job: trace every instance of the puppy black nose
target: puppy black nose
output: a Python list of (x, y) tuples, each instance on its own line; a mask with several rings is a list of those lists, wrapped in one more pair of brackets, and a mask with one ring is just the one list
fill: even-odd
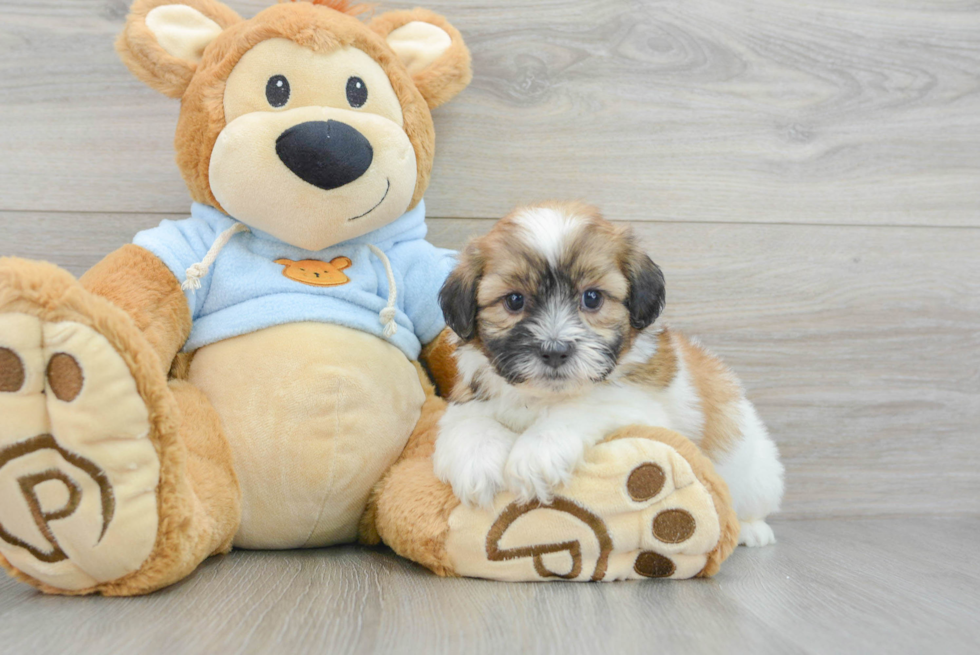
[(574, 350), (574, 344), (570, 342), (551, 342), (540, 346), (538, 354), (541, 360), (548, 366), (554, 368), (558, 368), (566, 362)]
[(368, 139), (357, 130), (349, 125), (333, 120), (300, 123), (285, 130), (276, 140), (276, 152), (281, 161), (297, 176), (308, 183), (325, 190), (335, 189), (358, 179), (371, 165), (373, 158), (373, 149)]

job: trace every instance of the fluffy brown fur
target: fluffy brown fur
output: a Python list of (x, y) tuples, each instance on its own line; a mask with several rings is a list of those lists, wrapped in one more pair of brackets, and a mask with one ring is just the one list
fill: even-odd
[(360, 15), (370, 11), (374, 8), (374, 4), (357, 3), (353, 3), (348, 0), (279, 0), (280, 3), (295, 2), (308, 2), (312, 4), (329, 8), (339, 12), (354, 16)]
[(725, 365), (702, 348), (682, 335), (675, 335), (677, 347), (682, 351), (701, 400), (705, 418), (704, 435), (701, 447), (708, 455), (715, 456), (727, 451), (740, 436), (740, 428), (728, 408), (743, 395), (742, 386), (736, 377)]
[[(341, 47), (352, 46), (362, 50), (376, 60), (386, 72), (402, 107), (405, 130), (415, 150), (417, 163), (417, 181), (410, 208), (418, 203), (428, 186), (434, 153), (434, 130), (429, 109), (448, 100), (464, 88), (471, 79), (469, 54), (458, 32), (442, 16), (420, 9), (384, 13), (365, 24), (351, 14), (359, 13), (346, 3), (290, 3), (271, 6), (246, 22), (214, 0), (192, 0), (188, 3), (226, 29), (207, 49), (199, 65), (189, 65), (164, 52), (146, 25), (146, 15), (158, 5), (167, 4), (167, 0), (137, 0), (127, 20), (127, 25), (117, 42), (117, 49), (124, 62), (145, 83), (169, 96), (182, 98), (181, 111), (175, 141), (178, 165), (194, 200), (221, 208), (210, 189), (209, 178), (210, 155), (219, 134), (225, 125), (223, 99), (225, 84), (232, 70), (245, 53), (260, 42), (272, 38), (287, 38), (316, 52), (329, 52)], [(442, 28), (452, 37), (452, 46), (434, 63), (414, 80), (383, 39), (398, 27), (415, 20), (430, 22)]]
[[(529, 348), (535, 330), (552, 319), (547, 317), (550, 302), (572, 303), (569, 308), (590, 332), (591, 342), (577, 344), (601, 353), (609, 374), (619, 358), (628, 351), (640, 332), (656, 319), (664, 304), (664, 289), (661, 271), (638, 246), (627, 226), (617, 226), (604, 219), (595, 207), (578, 202), (546, 202), (517, 209), (499, 221), (487, 235), (470, 241), (442, 292), (442, 305), (449, 324), (459, 336), (468, 350), (479, 350), (493, 366), (496, 373), (512, 384), (524, 384), (534, 362), (514, 359), (519, 350)], [(587, 311), (576, 306), (580, 295), (589, 288), (601, 290), (602, 302), (597, 308)], [(527, 301), (519, 312), (507, 306), (507, 298), (515, 292)], [(472, 383), (481, 384), (480, 376), (466, 380), (455, 401), (462, 401)], [(592, 361), (587, 379), (595, 381), (600, 362)], [(566, 217), (566, 223), (536, 217), (545, 215)], [(581, 365), (573, 377), (580, 378), (586, 373)]]
[(646, 361), (629, 366), (624, 369), (624, 377), (639, 384), (645, 385), (655, 389), (662, 389), (668, 387), (675, 378), (679, 369), (677, 355), (672, 340), (672, 332), (665, 327), (658, 337), (657, 351), (653, 357)]
[(191, 317), (186, 299), (175, 276), (158, 257), (138, 246), (128, 244), (107, 256), (83, 275), (79, 280), (83, 287), (127, 312), (157, 354), (165, 372), (190, 333)]
[(456, 346), (451, 330), (446, 328), (429, 344), (423, 347), (420, 359), (434, 384), (436, 393), (442, 397), (448, 396), (454, 385), (458, 374), (454, 354)]
[[(156, 7), (171, 4), (171, 0), (136, 0), (131, 7), (126, 28), (116, 40), (116, 50), (127, 67), (138, 79), (159, 92), (176, 99), (183, 95), (196, 71), (197, 66), (170, 55), (159, 45), (156, 38), (145, 23), (146, 16)], [(224, 29), (242, 20), (238, 15), (223, 4), (214, 0), (188, 0), (184, 2), (213, 20)]]
[(449, 49), (438, 58), (434, 64), (411, 78), (431, 110), (447, 102), (467, 87), (472, 78), (470, 52), (465, 46), (461, 34), (443, 17), (425, 9), (417, 8), (409, 11), (388, 12), (377, 16), (370, 21), (369, 27), (384, 38), (394, 30), (413, 21), (420, 21), (436, 25), (450, 35), (452, 43)]

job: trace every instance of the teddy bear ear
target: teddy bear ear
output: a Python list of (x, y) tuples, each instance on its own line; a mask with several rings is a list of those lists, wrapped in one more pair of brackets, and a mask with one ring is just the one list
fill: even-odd
[(419, 91), (431, 109), (451, 100), (468, 85), (472, 78), (470, 54), (460, 34), (444, 17), (423, 9), (393, 11), (378, 15), (368, 24), (371, 29), (382, 36), (407, 69)]
[(180, 98), (188, 86), (206, 47), (225, 29), (242, 20), (236, 13), (216, 0), (136, 0), (132, 6), (123, 31), (116, 42), (117, 52), (130, 71), (150, 87), (170, 97)]

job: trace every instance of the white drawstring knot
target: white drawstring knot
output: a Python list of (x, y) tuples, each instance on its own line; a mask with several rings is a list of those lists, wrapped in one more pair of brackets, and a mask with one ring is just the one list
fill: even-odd
[(395, 321), (397, 310), (393, 307), (384, 307), (379, 314), (379, 319), (385, 326), (383, 332), (385, 337), (392, 337), (397, 331), (397, 325)]
[(181, 284), (181, 288), (185, 290), (196, 290), (201, 287), (201, 283), (200, 279), (204, 277), (208, 271), (208, 266), (201, 262), (200, 263), (196, 263), (187, 268), (185, 272), (186, 276), (185, 281)]
[(204, 257), (201, 262), (196, 263), (187, 268), (185, 272), (186, 277), (180, 289), (194, 291), (201, 288), (201, 279), (208, 274), (209, 269), (216, 259), (221, 250), (236, 233), (250, 230), (243, 223), (236, 223), (219, 234)]
[(384, 325), (383, 334), (386, 338), (390, 338), (396, 334), (398, 327), (395, 320), (397, 312), (396, 306), (397, 296), (397, 289), (394, 274), (389, 259), (381, 249), (372, 244), (367, 244), (372, 252), (382, 263), (385, 269), (389, 289), (387, 305), (379, 312), (379, 322)]

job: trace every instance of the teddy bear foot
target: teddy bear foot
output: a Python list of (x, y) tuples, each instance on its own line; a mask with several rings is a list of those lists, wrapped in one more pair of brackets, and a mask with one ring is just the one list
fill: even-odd
[(513, 581), (537, 581), (556, 580), (597, 581), (651, 578), (684, 578), (713, 575), (736, 544), (739, 531), (726, 486), (711, 465), (692, 443), (669, 430), (630, 426), (588, 451), (569, 484), (557, 490), (553, 503), (520, 503), (509, 493), (499, 495), (491, 511), (459, 506), (451, 513), (445, 549), (455, 575)]
[[(0, 563), (18, 578), (52, 592), (85, 593), (137, 571), (152, 552), (158, 532), (157, 490), (161, 469), (150, 412), (131, 371), (136, 357), (126, 359), (94, 325), (106, 328), (114, 316), (109, 304), (88, 295), (67, 273), (46, 265), (8, 260), (0, 264), (0, 417)], [(110, 311), (96, 319), (80, 310), (79, 304), (102, 302)]]

